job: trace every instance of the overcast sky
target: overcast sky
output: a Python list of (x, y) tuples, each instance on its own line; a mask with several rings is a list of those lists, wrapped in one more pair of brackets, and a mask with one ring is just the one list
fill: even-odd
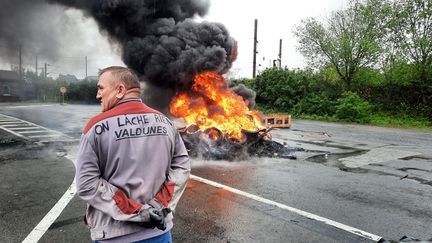
[(315, 17), (318, 19), (324, 19), (331, 11), (346, 7), (348, 0), (298, 0), (294, 1), (288, 0), (257, 0), (247, 1), (213, 0), (210, 8), (209, 13), (205, 19), (216, 22), (221, 22), (227, 27), (231, 34), (238, 42), (238, 57), (231, 70), (231, 76), (238, 77), (252, 77), (253, 57), (253, 45), (254, 19), (258, 19), (257, 72), (261, 71), (266, 68), (272, 66), (272, 60), (277, 59), (279, 51), (279, 40), (282, 39), (282, 67), (294, 68), (307, 66), (305, 61), (300, 53), (296, 51), (297, 41), (292, 32), (294, 26), (300, 24), (301, 19), (309, 17)]
[[(292, 33), (294, 26), (300, 24), (301, 19), (308, 17), (315, 17), (322, 20), (332, 11), (346, 7), (348, 0), (299, 0), (295, 1), (285, 0), (251, 0), (247, 1), (231, 0), (212, 0), (208, 15), (203, 20), (223, 23), (229, 31), (231, 36), (238, 41), (238, 56), (230, 72), (230, 77), (252, 77), (252, 69), (254, 19), (258, 19), (258, 45), (257, 68), (258, 72), (272, 65), (272, 60), (277, 58), (279, 50), (279, 39), (283, 39), (282, 56), (282, 66), (293, 68), (306, 66), (305, 61), (300, 54), (296, 51), (297, 41)], [(54, 62), (49, 63), (48, 71), (52, 77), (56, 77), (60, 74), (73, 74), (80, 78), (85, 77), (85, 56), (88, 56), (88, 76), (97, 75), (98, 69), (112, 65), (123, 65), (118, 51), (114, 46), (109, 44), (106, 38), (100, 34), (94, 21), (84, 17), (78, 10), (66, 10), (65, 13), (75, 27), (64, 33), (72, 38), (62, 38), (60, 57)], [(23, 62), (26, 68), (34, 70), (35, 66), (34, 55), (28, 54)], [(10, 64), (0, 59), (0, 68), (9, 70)], [(43, 67), (45, 60), (39, 60), (39, 67)]]

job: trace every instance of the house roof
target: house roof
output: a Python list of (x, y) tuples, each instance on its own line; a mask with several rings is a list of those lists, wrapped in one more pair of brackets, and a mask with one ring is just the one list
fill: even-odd
[(21, 79), (19, 77), (18, 73), (17, 73), (14, 71), (4, 70), (0, 70), (0, 81), (21, 81)]

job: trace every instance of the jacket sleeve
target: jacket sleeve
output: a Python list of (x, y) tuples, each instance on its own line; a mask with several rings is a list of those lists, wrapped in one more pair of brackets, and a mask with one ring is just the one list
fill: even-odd
[[(180, 198), (184, 191), (189, 178), (191, 169), (189, 157), (185, 146), (183, 141), (178, 131), (176, 131), (174, 151), (172, 160), (167, 174), (167, 178), (159, 192), (156, 194), (155, 199), (162, 204), (163, 208), (169, 208), (174, 211)], [(153, 199), (148, 203), (153, 205)]]
[(129, 198), (121, 189), (116, 187), (101, 177), (97, 154), (94, 146), (87, 136), (83, 135), (81, 139), (80, 146), (78, 153), (76, 175), (77, 190), (79, 197), (95, 208), (109, 215), (116, 220), (123, 221), (146, 222), (150, 220), (147, 209), (151, 206), (147, 204), (143, 205)]

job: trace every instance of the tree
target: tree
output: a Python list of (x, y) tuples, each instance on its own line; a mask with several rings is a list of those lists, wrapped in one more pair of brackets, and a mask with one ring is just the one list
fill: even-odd
[(411, 80), (417, 85), (420, 92), (422, 103), (426, 104), (432, 100), (432, 0), (401, 0), (393, 2), (393, 17), (389, 25), (391, 32), (389, 38), (395, 49), (395, 54), (398, 58), (396, 62), (406, 61), (411, 67), (412, 73)]
[(329, 65), (333, 66), (340, 78), (345, 84), (348, 89), (351, 89), (351, 85), (353, 78), (358, 71), (363, 67), (376, 66), (383, 50), (383, 41), (385, 40), (387, 23), (389, 18), (390, 5), (387, 1), (375, 0), (353, 0), (347, 9), (334, 11), (324, 24), (313, 18), (309, 18), (302, 20), (302, 24), (296, 27), (294, 34), (299, 40), (299, 45), (298, 49), (305, 57), (313, 67), (320, 68)]
[(418, 64), (431, 65), (432, 61), (432, 0), (400, 0), (394, 2), (393, 9), (393, 17), (390, 25), (392, 41), (397, 49), (397, 55), (401, 55), (411, 62)]

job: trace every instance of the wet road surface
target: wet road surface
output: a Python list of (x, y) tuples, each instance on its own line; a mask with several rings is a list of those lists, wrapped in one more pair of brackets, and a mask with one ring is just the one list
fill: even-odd
[[(430, 239), (432, 235), (432, 133), (406, 130), (294, 120), (292, 129), (277, 129), (272, 131), (273, 139), (287, 146), (306, 149), (295, 153), (297, 160), (252, 157), (244, 161), (212, 161), (193, 158), (192, 163), (192, 174), (199, 176), (272, 201), (286, 205), (395, 241), (405, 235), (415, 238)], [(64, 134), (72, 139), (68, 140), (40, 142), (38, 138), (28, 139), (18, 138), (0, 128), (0, 133), (4, 142), (0, 144), (1, 211), (0, 230), (6, 242), (21, 242), (64, 194), (73, 181), (74, 167), (69, 159), (75, 155), (82, 128), (90, 117), (99, 112), (99, 106), (75, 105), (28, 105), (14, 104), (0, 107), (0, 114), (24, 120)], [(175, 242), (370, 242), (365, 238), (349, 232), (277, 207), (193, 180), (191, 180), (177, 209), (173, 238)], [(43, 235), (39, 242), (90, 242), (89, 233), (81, 221), (86, 205), (75, 196), (67, 205), (60, 215)]]

